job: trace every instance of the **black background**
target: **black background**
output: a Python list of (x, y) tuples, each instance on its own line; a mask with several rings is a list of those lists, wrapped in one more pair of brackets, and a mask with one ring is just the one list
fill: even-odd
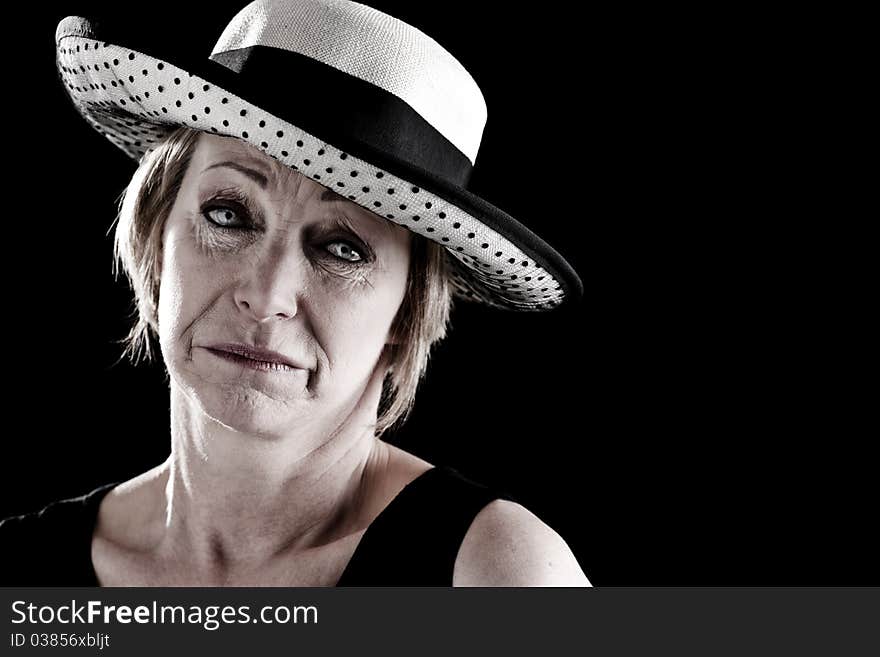
[[(869, 401), (860, 320), (834, 273), (839, 237), (820, 207), (789, 191), (800, 163), (780, 142), (787, 121), (762, 67), (747, 59), (748, 48), (712, 50), (724, 17), (703, 17), (701, 30), (684, 29), (677, 15), (591, 9), (581, 3), (534, 5), (462, 2), (374, 2), (369, 3), (426, 31), (468, 67), (484, 92), (490, 112), (471, 188), (534, 229), (565, 255), (584, 279), (585, 299), (574, 307), (545, 314), (509, 313), (458, 303), (450, 337), (436, 352), (409, 424), (391, 440), (409, 451), (508, 490), (566, 538), (594, 585), (877, 584), (877, 544), (869, 525), (875, 511), (871, 446), (877, 435), (863, 419)], [(158, 37), (206, 55), (240, 2), (121, 4), (111, 7), (73, 1), (37, 4), (5, 29), (5, 78), (5, 401), (0, 516), (33, 510), (57, 498), (81, 494), (104, 482), (127, 479), (164, 460), (169, 450), (167, 391), (161, 369), (117, 363), (131, 308), (126, 282), (112, 280), (112, 224), (116, 201), (135, 165), (79, 118), (56, 76), (53, 39), (56, 22), (67, 14), (122, 16), (156, 26)]]

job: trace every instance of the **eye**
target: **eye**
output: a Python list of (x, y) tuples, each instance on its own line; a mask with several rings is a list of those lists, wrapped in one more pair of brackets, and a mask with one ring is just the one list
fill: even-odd
[(205, 218), (212, 223), (223, 228), (240, 228), (246, 225), (239, 216), (239, 212), (231, 207), (219, 207), (209, 208), (204, 211)]
[(325, 247), (329, 252), (335, 256), (348, 262), (359, 262), (363, 260), (362, 255), (349, 244), (343, 241), (335, 241), (327, 244)]

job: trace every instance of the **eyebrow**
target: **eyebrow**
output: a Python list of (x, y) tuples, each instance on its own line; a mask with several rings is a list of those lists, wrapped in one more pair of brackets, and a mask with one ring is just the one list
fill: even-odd
[[(227, 167), (237, 171), (245, 175), (253, 180), (264, 190), (268, 184), (268, 177), (263, 173), (234, 161), (225, 161), (213, 164), (205, 169), (205, 172), (212, 169), (220, 167)], [(321, 192), (320, 201), (325, 202), (346, 201), (346, 199), (332, 190), (326, 188)]]

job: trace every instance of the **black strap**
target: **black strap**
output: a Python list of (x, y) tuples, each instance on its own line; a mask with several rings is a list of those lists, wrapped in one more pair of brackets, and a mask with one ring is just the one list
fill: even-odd
[(100, 501), (118, 482), (103, 485), (87, 494), (74, 498), (53, 502), (38, 512), (8, 518), (0, 522), (0, 543), (4, 549), (0, 569), (0, 586), (99, 586), (91, 560), (91, 545)]
[(462, 541), (474, 518), (485, 505), (496, 499), (513, 499), (507, 495), (471, 481), (447, 466), (439, 466), (427, 471), (402, 490), (367, 529), (336, 586), (451, 586), (455, 560)]

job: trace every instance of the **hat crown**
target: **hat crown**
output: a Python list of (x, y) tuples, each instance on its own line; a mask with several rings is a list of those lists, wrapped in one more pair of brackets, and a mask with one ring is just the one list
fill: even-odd
[(464, 154), (473, 165), (476, 159), (487, 117), (487, 109), (481, 90), (463, 65), (433, 39), (413, 26), (368, 6), (347, 0), (255, 0), (242, 9), (228, 24), (212, 51), (212, 57), (231, 51), (259, 46), (281, 49), (300, 54), (362, 80), (400, 98)]

